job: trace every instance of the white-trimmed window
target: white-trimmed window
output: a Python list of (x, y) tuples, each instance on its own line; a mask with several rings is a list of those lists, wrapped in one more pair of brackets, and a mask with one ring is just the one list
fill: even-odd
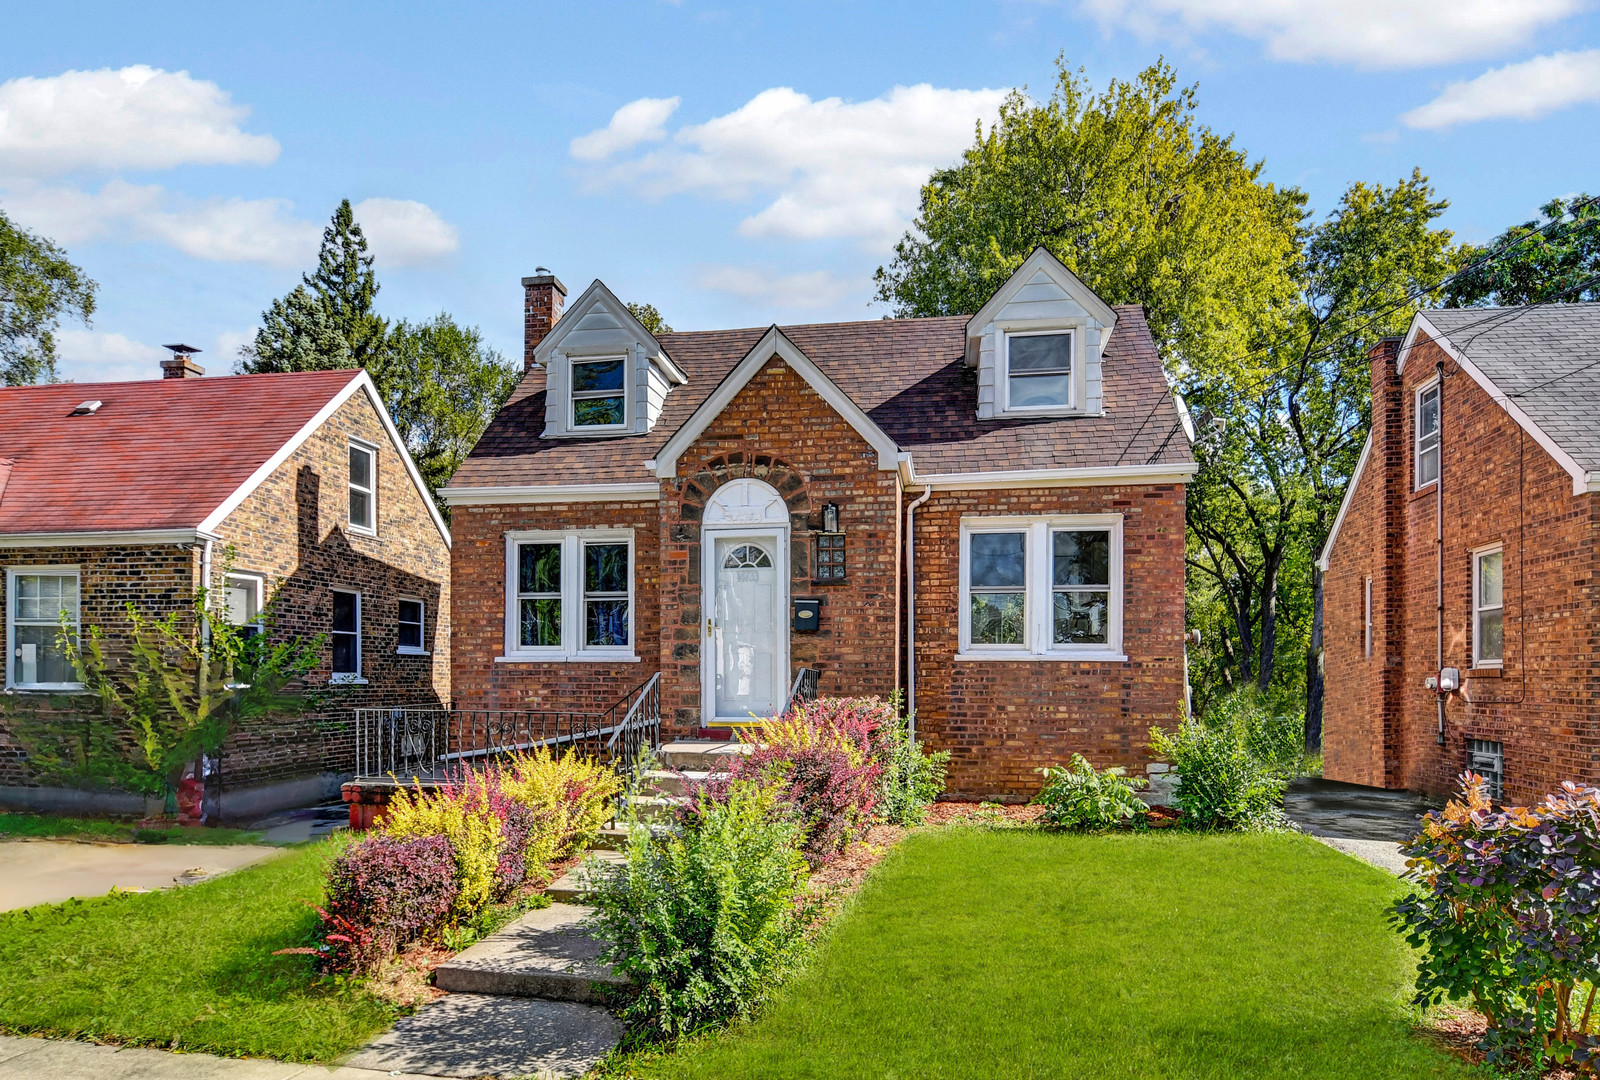
[(359, 592), (334, 589), (332, 593), (331, 643), (332, 647), (332, 682), (362, 682), (362, 648), (361, 644), (362, 598)]
[(1058, 411), (1072, 408), (1074, 404), (1074, 355), (1076, 331), (1069, 329), (1042, 329), (1004, 332), (1003, 337), (1004, 356), (1001, 371), (1004, 394), (1003, 412)]
[(224, 579), (222, 593), (225, 617), (227, 622), (240, 629), (241, 636), (248, 638), (262, 632), (262, 612), (264, 588), (263, 577), (254, 574), (235, 572), (227, 575)]
[(635, 660), (633, 584), (634, 538), (632, 530), (593, 530), (514, 532), (507, 535), (507, 602), (505, 656), (506, 660)]
[(426, 655), (425, 638), (425, 602), (420, 599), (403, 597), (397, 601), (398, 642), (397, 653), (411, 655)]
[(626, 395), (628, 359), (625, 355), (598, 357), (573, 357), (569, 359), (570, 395), (570, 428), (594, 430), (625, 427), (627, 420)]
[(59, 636), (64, 621), (75, 643), (80, 625), (80, 572), (76, 566), (9, 567), (6, 572), (6, 687), (21, 690), (82, 690)]
[(352, 441), (348, 449), (348, 525), (354, 531), (375, 535), (377, 516), (376, 499), (377, 477), (377, 453), (375, 447)]
[(1504, 641), (1503, 586), (1503, 550), (1499, 548), (1478, 551), (1473, 554), (1473, 667), (1500, 667), (1503, 663)]
[(1440, 471), (1440, 386), (1436, 381), (1417, 390), (1415, 401), (1415, 488), (1419, 489), (1438, 480)]
[(1066, 517), (1009, 517), (964, 519), (961, 526), (959, 659), (1031, 659), (1037, 657), (1101, 659), (1122, 659), (1122, 515), (1085, 515)]
[(1373, 639), (1373, 614), (1372, 591), (1372, 578), (1368, 575), (1364, 580), (1363, 620), (1364, 656), (1368, 658), (1372, 657)]

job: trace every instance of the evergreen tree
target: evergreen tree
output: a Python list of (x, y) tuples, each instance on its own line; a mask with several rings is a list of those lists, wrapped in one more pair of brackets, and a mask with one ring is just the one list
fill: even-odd
[(257, 332), (253, 343), (242, 348), (238, 367), (241, 372), (252, 373), (333, 370), (355, 366), (348, 343), (335, 324), (329, 308), (318, 295), (303, 285), (298, 285), (286, 296), (275, 300), (263, 316), (263, 325)]

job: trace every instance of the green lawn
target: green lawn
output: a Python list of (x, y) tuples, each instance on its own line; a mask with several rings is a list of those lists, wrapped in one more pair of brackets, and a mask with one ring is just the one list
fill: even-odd
[(954, 828), (914, 835), (881, 866), (831, 932), (806, 973), (796, 978), (758, 1021), (653, 1059), (637, 1058), (622, 1067), (638, 1076), (685, 1078), (1023, 1078), (1330, 1078), (1419, 1080), (1478, 1075), (1410, 1034), (1408, 953), (1384, 922), (1383, 909), (1401, 887), (1394, 878), (1299, 836), (1069, 835)]
[(343, 841), (338, 838), (311, 844), (212, 881), (175, 890), (73, 901), (0, 915), (0, 1031), (88, 1037), (116, 1042), (165, 1046), (230, 1055), (259, 1055), (303, 1061), (329, 1061), (361, 1044), (394, 1019), (394, 1008), (355, 985), (314, 980), (307, 956), (272, 956), (273, 950), (305, 944), (316, 919), (307, 903), (320, 901), (325, 864)]
[(133, 822), (27, 813), (0, 813), (0, 838), (78, 838), (128, 842), (218, 845), (259, 842), (261, 835), (257, 832), (225, 828), (140, 828)]

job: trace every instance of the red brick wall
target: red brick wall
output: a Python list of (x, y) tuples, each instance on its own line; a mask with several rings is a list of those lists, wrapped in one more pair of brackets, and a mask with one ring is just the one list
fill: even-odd
[[(1600, 782), (1600, 621), (1596, 617), (1596, 509), (1593, 495), (1573, 496), (1571, 476), (1438, 347), (1422, 335), (1411, 351), (1402, 378), (1375, 372), (1375, 411), (1393, 421), (1375, 429), (1374, 455), (1356, 498), (1377, 502), (1380, 486), (1388, 487), (1387, 505), (1349, 514), (1331, 555), (1328, 588), (1326, 767), (1329, 778), (1441, 793), (1451, 790), (1466, 761), (1468, 739), (1480, 738), (1504, 743), (1507, 800), (1532, 800), (1567, 780)], [(1439, 360), (1445, 360), (1443, 447), (1444, 580), (1444, 664), (1463, 670), (1466, 691), (1447, 700), (1445, 746), (1436, 745), (1436, 698), (1423, 682), (1437, 667), (1436, 513), (1439, 496), (1434, 486), (1413, 491), (1411, 438), (1416, 388), (1433, 378)], [(1472, 550), (1503, 544), (1505, 635), (1503, 670), (1471, 669)], [(1360, 600), (1355, 587), (1369, 571), (1383, 585), (1384, 603), (1375, 614), (1375, 655), (1369, 665), (1358, 653)], [(1375, 696), (1369, 671), (1384, 671), (1384, 690)]]
[[(919, 735), (933, 748), (952, 751), (947, 792), (958, 797), (1021, 801), (1039, 790), (1038, 767), (1066, 762), (1077, 751), (1099, 766), (1122, 765), (1139, 774), (1150, 759), (1147, 744), (1150, 727), (1176, 724), (1184, 693), (1184, 490), (1181, 484), (940, 492), (915, 512), (917, 640), (916, 706)], [(1055, 660), (1013, 661), (954, 661), (959, 645), (959, 527), (963, 516), (1032, 516), (1118, 513), (1123, 516), (1124, 662)]]

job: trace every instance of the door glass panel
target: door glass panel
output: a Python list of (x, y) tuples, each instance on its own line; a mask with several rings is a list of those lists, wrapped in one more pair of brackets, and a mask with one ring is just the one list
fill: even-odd
[(717, 538), (714, 553), (715, 578), (712, 618), (715, 625), (710, 646), (715, 664), (714, 710), (718, 718), (740, 720), (770, 716), (777, 712), (786, 658), (778, 656), (780, 584), (771, 539)]

